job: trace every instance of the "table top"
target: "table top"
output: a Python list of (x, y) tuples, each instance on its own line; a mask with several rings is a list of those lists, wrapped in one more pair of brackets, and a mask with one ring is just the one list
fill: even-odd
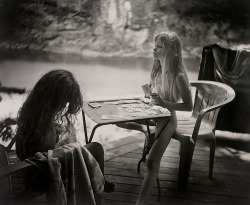
[(111, 124), (115, 123), (132, 121), (159, 118), (168, 117), (172, 115), (169, 110), (165, 108), (158, 106), (152, 106), (148, 104), (148, 99), (144, 98), (131, 98), (127, 99), (117, 99), (98, 101), (83, 101), (83, 112), (93, 121), (98, 124)]

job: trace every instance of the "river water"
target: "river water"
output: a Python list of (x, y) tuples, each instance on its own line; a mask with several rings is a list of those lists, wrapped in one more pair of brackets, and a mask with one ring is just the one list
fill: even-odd
[[(41, 76), (45, 73), (56, 68), (67, 69), (74, 73), (81, 87), (83, 95), (87, 98), (94, 99), (125, 96), (141, 95), (142, 93), (141, 85), (148, 83), (153, 59), (139, 58), (121, 58), (115, 57), (111, 58), (97, 57), (84, 57), (77, 55), (73, 55), (49, 53), (34, 51), (34, 52), (18, 50), (14, 51), (6, 50), (0, 52), (0, 80), (3, 86), (16, 87), (23, 87), (28, 90), (31, 89)], [(196, 80), (197, 78), (200, 60), (196, 59), (188, 58), (185, 62), (190, 80)]]
[[(104, 99), (126, 97), (136, 97), (144, 95), (140, 85), (148, 83), (153, 59), (139, 58), (122, 58), (84, 57), (76, 55), (56, 54), (50, 54), (41, 52), (15, 51), (0, 51), (0, 79), (2, 86), (11, 87), (18, 87), (30, 90), (43, 74), (55, 68), (67, 69), (74, 73), (80, 85), (83, 96), (85, 100)], [(112, 125), (107, 125), (97, 129), (93, 141), (101, 142), (104, 146), (109, 141), (120, 139), (124, 137), (138, 133), (138, 131), (125, 130)], [(18, 111), (22, 104), (25, 97), (17, 95), (13, 97), (5, 94), (0, 95), (4, 98), (0, 104), (0, 120), (10, 117), (16, 117)], [(188, 58), (185, 62), (190, 80), (196, 80), (198, 75), (199, 66), (200, 60)], [(77, 137), (80, 142), (84, 144), (82, 120), (81, 121), (81, 113), (75, 125), (77, 132)], [(94, 125), (90, 119), (86, 118), (87, 122), (87, 128), (89, 135)]]

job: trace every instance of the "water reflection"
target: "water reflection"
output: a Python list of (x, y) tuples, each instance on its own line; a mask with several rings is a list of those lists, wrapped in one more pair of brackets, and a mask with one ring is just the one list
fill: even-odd
[[(3, 85), (8, 86), (24, 87), (27, 89), (31, 89), (40, 77), (45, 73), (53, 69), (58, 68), (67, 69), (74, 73), (80, 84), (83, 94), (88, 98), (95, 99), (113, 97), (140, 95), (142, 94), (141, 84), (148, 83), (152, 64), (152, 59), (144, 58), (122, 58), (114, 57), (110, 58), (100, 57), (86, 57), (75, 55), (48, 53), (37, 51), (32, 52), (19, 50), (13, 51), (0, 50), (0, 78)], [(185, 63), (187, 67), (190, 80), (196, 80), (200, 62), (196, 59), (185, 59)]]

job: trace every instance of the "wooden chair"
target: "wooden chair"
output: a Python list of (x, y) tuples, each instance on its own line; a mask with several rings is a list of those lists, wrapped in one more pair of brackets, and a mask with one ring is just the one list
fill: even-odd
[(210, 139), (210, 149), (209, 172), (209, 178), (212, 179), (213, 168), (215, 152), (216, 141), (215, 134), (215, 127), (218, 113), (221, 107), (232, 101), (235, 97), (235, 93), (233, 89), (227, 85), (222, 83), (211, 81), (194, 81), (190, 83), (196, 90), (192, 115), (189, 118), (182, 115), (177, 116), (178, 124), (176, 132), (173, 138), (180, 142), (180, 149), (179, 153), (180, 157), (179, 165), (178, 182), (178, 188), (180, 192), (185, 192), (188, 181), (189, 174), (193, 155), (196, 143), (197, 140), (204, 139)]

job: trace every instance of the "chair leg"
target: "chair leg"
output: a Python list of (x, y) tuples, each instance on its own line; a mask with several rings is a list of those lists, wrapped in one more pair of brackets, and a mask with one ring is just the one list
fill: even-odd
[(195, 146), (196, 145), (191, 142), (190, 142), (189, 138), (186, 138), (181, 141), (180, 154), (179, 170), (178, 179), (178, 190), (183, 193), (186, 191), (186, 187), (188, 182), (189, 173), (190, 171), (193, 154)]
[(215, 135), (212, 136), (214, 137), (210, 139), (210, 153), (209, 168), (209, 178), (212, 179), (213, 170), (214, 160), (215, 152), (216, 142)]

